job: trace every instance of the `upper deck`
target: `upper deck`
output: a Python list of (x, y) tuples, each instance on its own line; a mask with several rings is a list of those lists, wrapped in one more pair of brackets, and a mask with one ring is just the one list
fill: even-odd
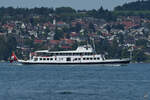
[(54, 51), (44, 50), (36, 51), (36, 53), (93, 53), (94, 52), (93, 48), (89, 45), (85, 45), (83, 46), (79, 46), (76, 50), (64, 51)]

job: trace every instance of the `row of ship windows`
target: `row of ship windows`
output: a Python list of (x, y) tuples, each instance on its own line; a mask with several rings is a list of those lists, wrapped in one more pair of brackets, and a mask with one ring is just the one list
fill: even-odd
[[(40, 61), (45, 60), (43, 61), (47, 60), (47, 61), (55, 59), (53, 60), (57, 60), (57, 58), (39, 58), (39, 59)], [(100, 60), (100, 58), (98, 57), (96, 58), (83, 58), (83, 60)], [(74, 61), (81, 60), (81, 58), (75, 58)], [(34, 61), (37, 61), (38, 59), (38, 58), (34, 58)], [(60, 60), (63, 60), (63, 58), (60, 58)]]
[[(99, 56), (98, 58), (83, 58), (83, 60), (100, 60)], [(81, 58), (76, 58), (73, 60), (81, 60)]]
[(94, 55), (94, 53), (37, 53), (37, 56), (43, 55), (44, 56), (67, 56), (70, 55), (68, 56), (75, 55), (81, 55), (79, 56), (86, 55)]

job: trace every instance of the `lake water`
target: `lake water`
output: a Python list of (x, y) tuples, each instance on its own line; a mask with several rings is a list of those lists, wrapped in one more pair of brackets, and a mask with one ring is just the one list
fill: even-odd
[(96, 65), (92, 66), (92, 65), (88, 66), (84, 65), (84, 66), (77, 65), (79, 66), (59, 66), (37, 65), (18, 65), (7, 63), (0, 63), (0, 100), (150, 100), (150, 64), (130, 64), (127, 66), (113, 66), (100, 66)]

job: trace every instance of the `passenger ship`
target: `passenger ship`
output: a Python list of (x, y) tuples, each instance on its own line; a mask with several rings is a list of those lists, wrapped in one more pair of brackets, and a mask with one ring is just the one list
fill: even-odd
[[(105, 55), (98, 54), (94, 52), (96, 51), (92, 48), (93, 47), (89, 45), (85, 45), (83, 46), (79, 46), (76, 50), (66, 51), (55, 51), (43, 50), (37, 51), (36, 50), (35, 55), (31, 55), (30, 53), (30, 57), (29, 60), (21, 60), (17, 59), (17, 62), (24, 64), (58, 64), (56, 65), (61, 64), (74, 64), (72, 65), (77, 64), (127, 64), (131, 61), (130, 60), (129, 58), (119, 59), (107, 59), (103, 56)], [(14, 57), (16, 60), (16, 57), (14, 53), (11, 58), (13, 59)]]

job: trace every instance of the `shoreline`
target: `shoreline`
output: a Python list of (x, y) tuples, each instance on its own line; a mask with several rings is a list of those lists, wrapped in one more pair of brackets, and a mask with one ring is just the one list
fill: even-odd
[(0, 59), (0, 63), (3, 62), (7, 62), (9, 61), (1, 60)]

